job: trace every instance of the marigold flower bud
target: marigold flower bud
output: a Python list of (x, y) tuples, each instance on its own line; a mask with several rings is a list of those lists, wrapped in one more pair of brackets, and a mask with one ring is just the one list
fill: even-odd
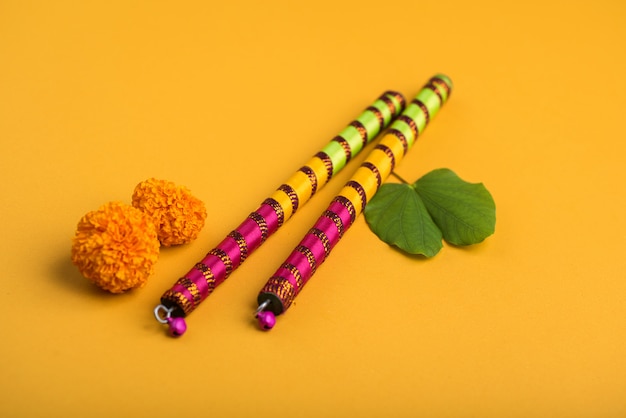
[(104, 205), (97, 210), (88, 213), (81, 218), (78, 224), (71, 251), (72, 262), (77, 266), (81, 274), (101, 288), (112, 293), (121, 293), (127, 290), (142, 287), (154, 270), (154, 266), (158, 259), (159, 249), (156, 228), (152, 219), (141, 211), (129, 205), (118, 202), (111, 202)]
[(159, 240), (163, 246), (170, 246), (188, 243), (196, 239), (204, 224), (207, 214), (204, 203), (193, 195), (186, 187), (180, 186), (168, 181), (152, 178), (138, 184), (135, 188), (132, 197), (132, 205), (151, 216), (156, 226)]

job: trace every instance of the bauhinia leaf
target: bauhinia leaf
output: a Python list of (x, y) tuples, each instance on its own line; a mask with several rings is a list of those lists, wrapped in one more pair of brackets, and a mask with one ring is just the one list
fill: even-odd
[(381, 240), (412, 254), (420, 254), (431, 257), (437, 254), (442, 247), (442, 238), (453, 245), (469, 245), (481, 242), (495, 231), (495, 204), (491, 195), (483, 185), (465, 182), (449, 169), (439, 169), (430, 172), (411, 185), (407, 184), (384, 184), (365, 208), (364, 215), (371, 229)]
[[(436, 224), (442, 231), (443, 237), (446, 241), (456, 245), (469, 245), (481, 242), (486, 238), (494, 233), (496, 220), (495, 211), (495, 203), (491, 195), (482, 183), (476, 184), (465, 182), (449, 169), (437, 169), (425, 175), (412, 185), (422, 199), (430, 215)], [(397, 216), (390, 212), (388, 216), (392, 217)]]
[(371, 229), (381, 240), (389, 244), (394, 245), (411, 254), (421, 254), (428, 257), (436, 255), (442, 247), (442, 234), (431, 218), (423, 201), (411, 185), (390, 183), (383, 184), (365, 208), (364, 212), (365, 218)]

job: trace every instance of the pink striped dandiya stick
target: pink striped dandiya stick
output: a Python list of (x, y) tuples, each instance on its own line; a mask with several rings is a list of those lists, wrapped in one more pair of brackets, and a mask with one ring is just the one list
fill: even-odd
[(256, 315), (261, 328), (267, 330), (275, 326), (275, 316), (281, 314), (289, 308), (293, 301), (318, 268), (328, 257), (331, 251), (345, 233), (349, 229), (388, 176), (411, 148), (430, 121), (448, 99), (452, 88), (452, 82), (447, 76), (440, 74), (432, 77), (398, 118), (350, 179), (313, 226), (285, 261), (269, 279), (258, 295), (259, 306)]
[(161, 302), (153, 311), (158, 322), (169, 325), (170, 335), (179, 336), (186, 332), (187, 326), (183, 318), (191, 313), (257, 249), (288, 220), (319, 190), (355, 156), (383, 130), (387, 127), (404, 108), (406, 99), (400, 94), (389, 90), (379, 98), (286, 181), (236, 228), (230, 232), (227, 236), (187, 273), (162, 295)]

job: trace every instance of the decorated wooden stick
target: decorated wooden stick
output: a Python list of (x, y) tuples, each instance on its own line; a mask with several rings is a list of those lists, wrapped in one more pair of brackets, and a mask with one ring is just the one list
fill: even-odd
[(405, 98), (399, 93), (388, 91), (380, 97), (284, 183), (219, 244), (168, 290), (161, 296), (161, 304), (154, 309), (155, 316), (159, 322), (169, 325), (171, 335), (179, 336), (186, 331), (186, 324), (183, 318), (197, 308), (203, 300), (254, 252), (266, 239), (280, 228), (301, 207), (374, 138), (405, 108)]
[(448, 99), (452, 88), (452, 82), (447, 76), (439, 74), (432, 77), (398, 118), (344, 187), (286, 260), (264, 286), (257, 297), (259, 305), (256, 316), (262, 329), (271, 329), (275, 323), (275, 316), (285, 312), (317, 269), (328, 257), (331, 251), (362, 211), (394, 168), (399, 163), (434, 116)]

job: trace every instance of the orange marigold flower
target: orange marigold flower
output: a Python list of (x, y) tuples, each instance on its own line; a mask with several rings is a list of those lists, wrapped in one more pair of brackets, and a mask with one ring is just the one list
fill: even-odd
[(132, 196), (132, 205), (150, 215), (153, 219), (157, 228), (157, 234), (162, 245), (169, 246), (184, 244), (195, 240), (203, 227), (207, 214), (204, 203), (193, 195), (188, 189), (168, 181), (151, 178), (137, 185)]
[(111, 202), (94, 211), (88, 213), (80, 219), (73, 242), (71, 254), (72, 261), (83, 275), (101, 288), (113, 293), (121, 293), (127, 290), (143, 286), (154, 270), (154, 266), (158, 259), (159, 249), (159, 242), (157, 238), (156, 228), (151, 218), (139, 210), (129, 205), (117, 202)]

